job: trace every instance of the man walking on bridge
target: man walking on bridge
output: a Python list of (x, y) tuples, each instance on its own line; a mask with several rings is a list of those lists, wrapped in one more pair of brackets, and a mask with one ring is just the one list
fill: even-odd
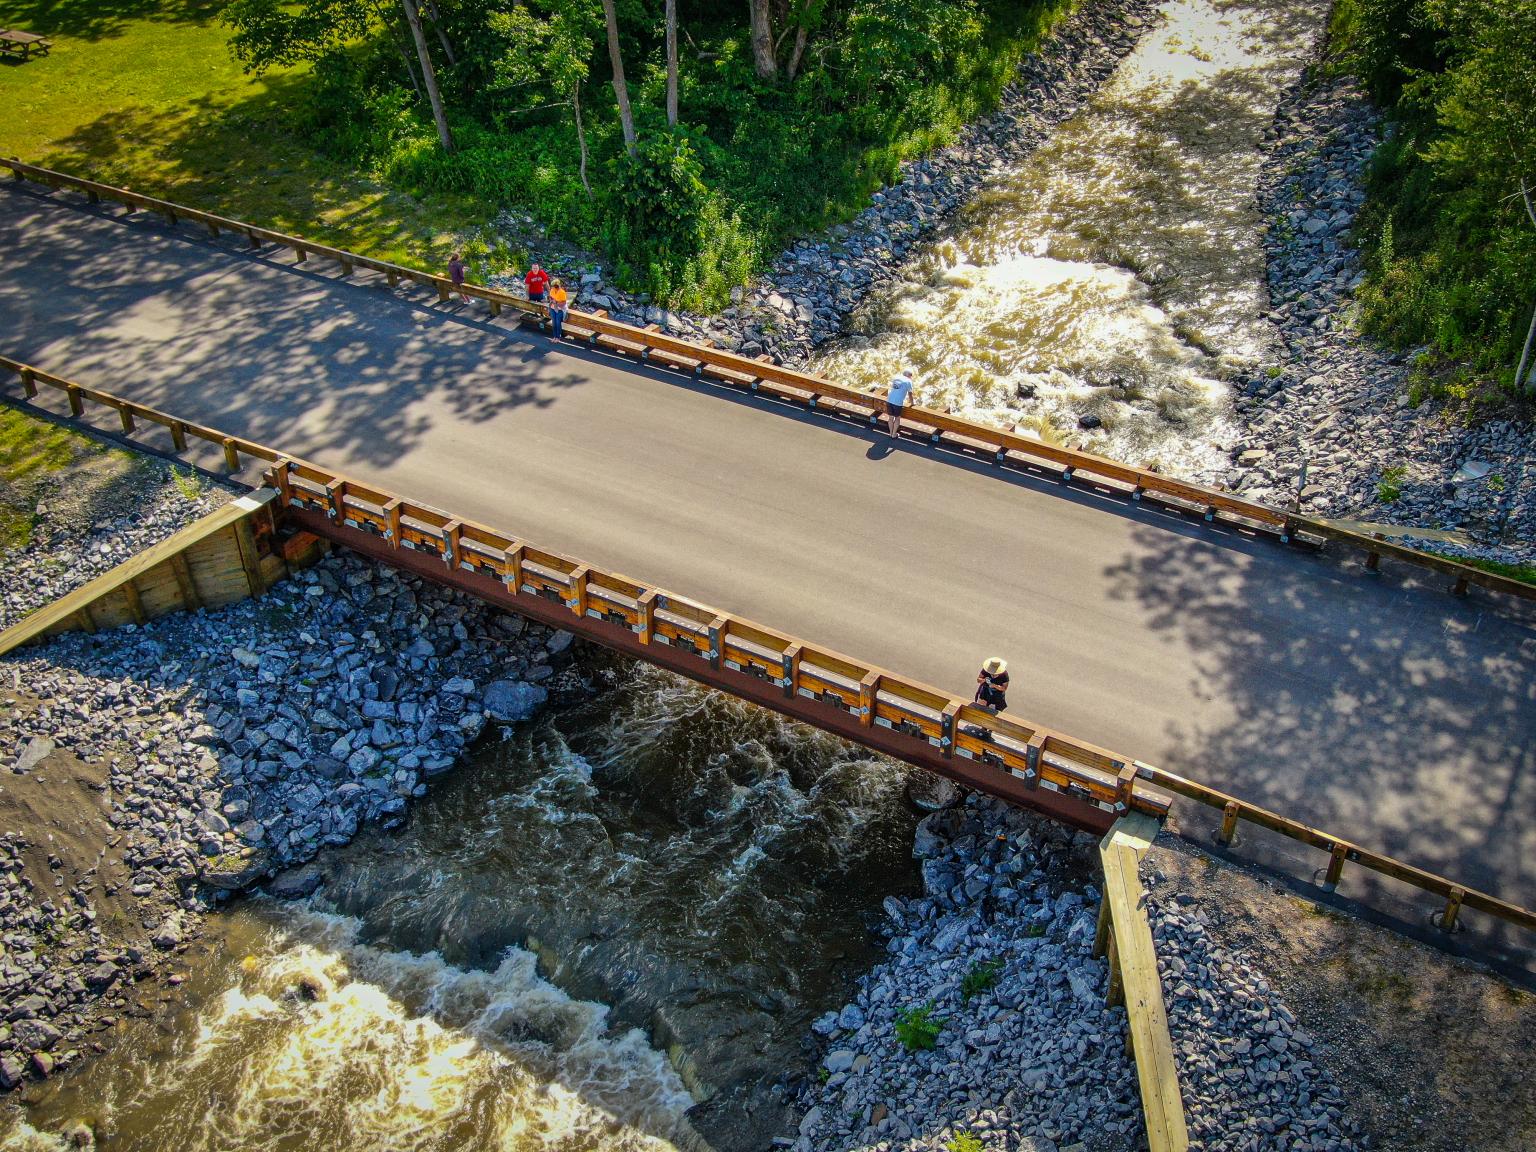
[(889, 387), (886, 399), (886, 418), (889, 435), (893, 438), (899, 438), (902, 413), (914, 385), (908, 373), (902, 371), (896, 376)]

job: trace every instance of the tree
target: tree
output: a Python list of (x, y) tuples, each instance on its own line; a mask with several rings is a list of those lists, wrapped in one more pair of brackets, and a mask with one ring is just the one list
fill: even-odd
[[(1440, 136), (1428, 150), (1429, 160), (1442, 175), (1490, 189), (1490, 200), (1520, 201), (1532, 225), (1536, 226), (1536, 104), (1536, 0), (1434, 0), (1429, 9), (1438, 23), (1449, 32), (1453, 47), (1449, 69), (1437, 83)], [(1536, 367), (1531, 364), (1536, 318), (1534, 313), (1514, 380), (1516, 388), (1536, 386)]]
[(450, 128), (447, 121), (445, 109), (426, 41), (416, 0), (400, 0), (417, 49), (424, 87), (427, 92), (441, 146), (445, 152), (454, 152), (454, 144)]
[(780, 72), (779, 61), (785, 41), (793, 32), (793, 43), (783, 73), (786, 80), (793, 81), (800, 71), (810, 35), (820, 23), (827, 0), (749, 0), (750, 38), (756, 75), (762, 80), (775, 80)]
[[(1523, 387), (1530, 391), (1536, 391), (1536, 365), (1532, 361), (1533, 346), (1536, 346), (1536, 309), (1534, 309), (1514, 379), (1517, 389)], [(1533, 226), (1536, 227), (1536, 207), (1531, 190), (1522, 178), (1520, 190), (1521, 197), (1528, 216)]]
[(756, 74), (761, 80), (772, 80), (776, 78), (778, 69), (774, 41), (771, 0), (749, 0), (750, 39)]
[(601, 22), (596, 0), (559, 0), (547, 10), (536, 11), (530, 3), (491, 13), (486, 26), (502, 46), (492, 66), (489, 89), (505, 96), (523, 92), (522, 110), (528, 110), (549, 97), (570, 107), (579, 149), (579, 178), (590, 199), (592, 192), (587, 173), (589, 159), (582, 113), (582, 85), (588, 76)]
[(607, 41), (613, 76), (612, 83), (618, 105), (622, 130), (627, 152), (633, 158), (636, 153), (636, 135), (621, 54), (615, 0), (602, 0), (607, 32)]
[(223, 20), (235, 30), (230, 42), (231, 51), (247, 71), (259, 74), (273, 67), (287, 67), (303, 62), (314, 62), (369, 34), (377, 12), (373, 0), (308, 0), (296, 8), (279, 0), (234, 0), (224, 11)]
[(678, 72), (676, 0), (665, 0), (665, 41), (667, 78), (666, 83), (666, 113), (668, 126), (675, 129), (678, 118)]

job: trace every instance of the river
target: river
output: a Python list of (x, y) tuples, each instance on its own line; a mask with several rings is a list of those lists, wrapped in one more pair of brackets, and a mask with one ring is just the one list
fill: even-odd
[[(810, 1019), (840, 1003), (852, 978), (874, 961), (872, 924), (884, 896), (916, 888), (904, 768), (643, 665), (600, 662), (587, 670), (601, 691), (480, 747), (469, 762), (438, 783), (398, 833), (370, 833), (325, 858), (326, 886), (306, 902), (243, 901), (212, 919), (181, 984), (155, 1013), (119, 1024), (106, 1055), (25, 1094), (26, 1105), (0, 1118), (2, 1149), (60, 1148), (68, 1126), (84, 1120), (103, 1146), (131, 1152), (189, 1150), (622, 1150), (696, 1146), (701, 1133), (720, 1147), (759, 1147), (784, 1128), (770, 1085), (798, 1069)], [(916, 370), (919, 401), (1197, 476), (1219, 472), (1236, 431), (1225, 380), (1268, 355), (1260, 226), (1253, 203), (1263, 129), (1324, 20), (1322, 4), (1285, 0), (1169, 0), (1159, 22), (1096, 98), (1018, 169), (1002, 174), (855, 317), (854, 335), (823, 353), (817, 367), (840, 381), (879, 387), (900, 367)]]
[(919, 403), (1127, 461), (1209, 481), (1231, 466), (1227, 451), (1240, 439), (1227, 382), (1237, 370), (1264, 363), (1271, 350), (1261, 221), (1253, 198), (1262, 161), (1260, 144), (1283, 92), (1296, 78), (1326, 17), (1326, 6), (1311, 0), (1169, 0), (1159, 20), (1096, 96), (1023, 164), (997, 178), (909, 261), (897, 283), (865, 301), (850, 323), (851, 337), (831, 344), (815, 359), (815, 370), (851, 387), (881, 388), (901, 369), (912, 371)]
[(366, 835), (324, 857), (327, 884), (308, 901), (246, 900), (213, 919), (171, 1004), (151, 1019), (121, 1024), (107, 1056), (34, 1090), (4, 1149), (63, 1148), (52, 1135), (83, 1119), (105, 1146), (127, 1150), (457, 1150), (541, 1147), (612, 1152), (697, 1144), (688, 1108), (713, 1098), (722, 1129), (710, 1135), (717, 1148), (749, 1107), (776, 1133), (768, 1087), (797, 1063), (811, 1018), (839, 1005), (850, 978), (873, 962), (871, 922), (885, 894), (916, 888), (904, 767), (641, 663), (601, 662), (589, 678), (612, 686), (487, 743), (416, 806), (404, 830)]

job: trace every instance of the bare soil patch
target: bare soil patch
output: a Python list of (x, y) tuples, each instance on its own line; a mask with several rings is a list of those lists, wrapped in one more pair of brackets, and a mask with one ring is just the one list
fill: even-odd
[(1346, 1093), (1354, 1118), (1379, 1147), (1397, 1152), (1527, 1152), (1536, 1147), (1536, 998), (1473, 963), (1286, 892), (1261, 877), (1208, 855), (1188, 843), (1164, 836), (1148, 862), (1163, 879), (1153, 888), (1160, 901), (1187, 895), (1208, 919), (1208, 930), (1220, 943), (1253, 959), (1302, 1024), (1325, 1044), (1323, 1062)]

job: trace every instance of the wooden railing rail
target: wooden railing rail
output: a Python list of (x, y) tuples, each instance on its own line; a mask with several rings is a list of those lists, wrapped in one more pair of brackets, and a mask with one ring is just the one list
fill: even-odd
[[(1363, 551), (1367, 569), (1377, 571), (1382, 556), (1454, 577), (1453, 591), (1462, 595), (1473, 585), (1524, 599), (1536, 599), (1536, 586), (1297, 512), (1284, 511), (1245, 498), (1006, 430), (987, 426), (944, 412), (908, 405), (902, 425), (914, 435), (992, 458), (997, 465), (1022, 464), (1056, 471), (1064, 484), (1080, 477), (1129, 496), (1133, 500), (1152, 499), (1212, 522), (1221, 519), (1278, 536), (1287, 542), (1299, 537), (1336, 542)], [(570, 311), (565, 330), (597, 347), (711, 378), (831, 414), (874, 424), (884, 411), (884, 395), (860, 391), (805, 372), (668, 335), (654, 326), (641, 328), (614, 320), (603, 312)], [(430, 287), (444, 301), (456, 290), (448, 278), (12, 159), (0, 158), (0, 168), (10, 169), (15, 178), (82, 192), (93, 202), (107, 199), (162, 215), (172, 221), (186, 220), (217, 232), (244, 235), (255, 248), (268, 243), (293, 250), (301, 263), (312, 254), (336, 261), (347, 275), (358, 267), (381, 273), (392, 286), (404, 280)], [(548, 308), (504, 291), (466, 282), (463, 292), (487, 303), (493, 316), (509, 308), (522, 321), (547, 325)]]
[(1444, 931), (1454, 931), (1462, 908), (1475, 909), (1527, 930), (1536, 931), (1536, 911), (1503, 900), (1346, 840), (1161, 768), (1136, 761), (1136, 777), (1165, 790), (1224, 812), (1218, 843), (1231, 844), (1241, 820), (1329, 853), (1321, 886), (1330, 893), (1338, 887), (1346, 863), (1355, 864), (1445, 900), (1443, 908), (1432, 917), (1435, 926)]
[(193, 423), (1, 356), (0, 368), (19, 380), (28, 399), (43, 385), (68, 395), (73, 415), (82, 416), (86, 401), (171, 429), (183, 451), (188, 434), (222, 448), (226, 466), (235, 471), (242, 455), (267, 462), (265, 484), (276, 489), (285, 507), (308, 509), (335, 524), (380, 538), (393, 549), (433, 555), (449, 568), (491, 578), (510, 592), (550, 600), (575, 616), (630, 633), (642, 644), (665, 646), (721, 669), (771, 683), (782, 695), (812, 702), (939, 751), (944, 760), (965, 760), (1020, 780), (1026, 787), (1081, 801), (1106, 815), (1139, 812), (1164, 818), (1170, 792), (1224, 811), (1220, 840), (1230, 842), (1241, 819), (1330, 853), (1324, 888), (1335, 888), (1348, 861), (1446, 900), (1436, 922), (1446, 932), (1455, 928), (1461, 908), (1475, 909), (1524, 929), (1536, 931), (1536, 913), (1275, 813), (1161, 768), (1131, 759), (1005, 713), (998, 716), (936, 688), (616, 573), (609, 573), (493, 529), (405, 499), (257, 443)]

